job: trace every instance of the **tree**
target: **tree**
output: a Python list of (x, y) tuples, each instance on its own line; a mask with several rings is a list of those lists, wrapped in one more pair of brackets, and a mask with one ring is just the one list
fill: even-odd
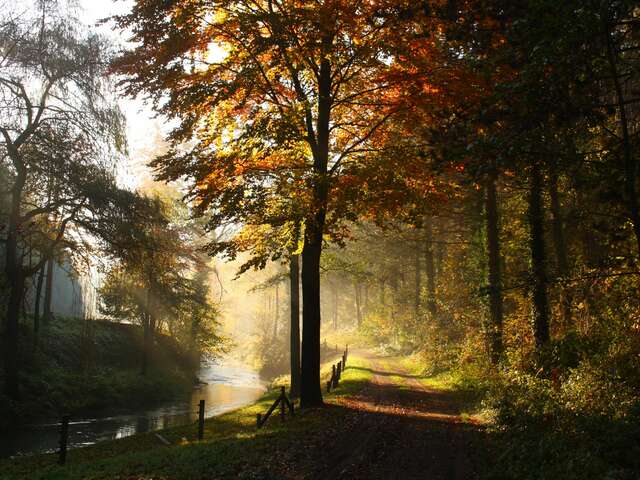
[[(8, 166), (11, 187), (9, 208), (5, 230), (5, 266), (10, 292), (6, 313), (4, 339), (6, 392), (13, 398), (18, 397), (18, 324), (27, 279), (39, 271), (64, 241), (67, 230), (82, 223), (81, 218), (88, 218), (107, 190), (114, 187), (111, 165), (122, 146), (121, 116), (109, 97), (103, 75), (107, 57), (105, 41), (96, 36), (81, 33), (78, 26), (51, 2), (40, 2), (37, 12), (28, 11), (22, 16), (3, 18), (4, 26), (0, 33), (0, 157)], [(59, 189), (57, 197), (46, 197), (46, 186), (53, 176)]]
[[(387, 40), (399, 18), (399, 2), (328, 2), (312, 6), (305, 2), (285, 0), (211, 2), (184, 0), (170, 4), (156, 0), (139, 0), (130, 14), (115, 18), (118, 26), (134, 31), (133, 39), (139, 46), (124, 54), (115, 64), (115, 70), (124, 74), (128, 94), (148, 93), (158, 110), (181, 123), (171, 136), (173, 150), (155, 162), (161, 179), (189, 178), (200, 212), (210, 214), (212, 228), (225, 223), (247, 223), (247, 219), (259, 219), (260, 224), (284, 223), (281, 215), (267, 215), (268, 205), (290, 197), (296, 198), (304, 219), (302, 263), (303, 321), (301, 403), (305, 408), (322, 404), (320, 381), (320, 260), (324, 234), (340, 234), (339, 223), (351, 214), (346, 197), (357, 190), (359, 166), (374, 147), (374, 139), (394, 111), (393, 95), (399, 95), (392, 81), (383, 74), (388, 70)], [(212, 253), (225, 252), (234, 255), (239, 246), (230, 241), (213, 246)], [(184, 149), (179, 145), (196, 140)]]
[(143, 345), (141, 361), (141, 374), (147, 375), (157, 332), (165, 331), (175, 338), (192, 354), (192, 366), (197, 367), (201, 353), (213, 354), (222, 351), (224, 341), (217, 333), (217, 311), (209, 298), (208, 278), (210, 273), (205, 261), (197, 251), (197, 238), (204, 235), (197, 223), (187, 221), (180, 225), (187, 213), (178, 208), (173, 209), (172, 199), (133, 195), (127, 215), (123, 218), (110, 240), (109, 252), (113, 263), (107, 272), (106, 279), (100, 290), (101, 300), (100, 309), (102, 313), (113, 318), (140, 323), (143, 331)]
[(296, 397), (300, 394), (300, 317), (299, 311), (300, 309), (300, 284), (299, 279), (300, 273), (299, 254), (292, 254), (290, 258), (290, 322), (289, 326), (290, 340), (290, 390), (291, 396)]

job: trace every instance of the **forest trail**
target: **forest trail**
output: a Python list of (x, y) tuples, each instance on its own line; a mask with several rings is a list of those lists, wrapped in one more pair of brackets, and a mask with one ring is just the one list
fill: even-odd
[(477, 420), (461, 415), (462, 403), (460, 396), (450, 392), (431, 388), (424, 385), (420, 376), (412, 375), (392, 358), (379, 356), (360, 350), (359, 355), (365, 356), (371, 363), (372, 381), (356, 395), (340, 399), (340, 405), (352, 411), (341, 430), (334, 432), (332, 447), (326, 449), (322, 465), (317, 465), (314, 473), (308, 478), (321, 479), (472, 479), (478, 476), (485, 456), (483, 427)]
[(273, 417), (262, 429), (255, 429), (256, 412), (266, 412), (275, 397), (266, 397), (254, 405), (206, 420), (204, 442), (197, 442), (195, 424), (164, 430), (162, 434), (172, 445), (165, 445), (150, 433), (69, 451), (68, 466), (56, 466), (55, 456), (46, 455), (24, 458), (0, 464), (0, 478), (13, 480), (67, 478), (71, 480), (124, 478), (135, 480), (157, 478), (177, 480), (196, 478), (208, 479), (221, 478), (252, 480), (420, 479), (425, 480), (472, 480), (478, 478), (486, 466), (488, 437), (479, 421), (462, 413), (469, 402), (463, 393), (434, 387), (434, 382), (407, 370), (406, 359), (378, 355), (362, 350), (352, 350), (340, 386), (329, 396), (324, 408), (303, 410), (295, 419), (288, 417), (284, 423)]

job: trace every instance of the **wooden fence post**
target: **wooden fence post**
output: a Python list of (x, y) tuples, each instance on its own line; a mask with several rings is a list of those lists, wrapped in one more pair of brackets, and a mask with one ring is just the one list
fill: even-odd
[(286, 408), (285, 402), (286, 402), (285, 398), (286, 398), (285, 388), (283, 385), (281, 388), (280, 402), (281, 410), (280, 415), (281, 413), (281, 421), (284, 422), (286, 413), (285, 406)]
[(67, 450), (68, 436), (68, 428), (70, 419), (70, 415), (64, 415), (62, 418), (60, 432), (60, 444), (59, 457), (58, 461), (59, 465), (64, 465), (66, 461)]
[(198, 431), (198, 439), (199, 441), (203, 440), (204, 430), (205, 407), (205, 400), (201, 399), (199, 403), (199, 408)]

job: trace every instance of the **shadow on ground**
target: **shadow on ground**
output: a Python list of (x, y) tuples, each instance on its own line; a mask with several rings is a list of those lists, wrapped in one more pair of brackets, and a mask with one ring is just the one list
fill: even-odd
[(429, 378), (425, 375), (421, 375), (409, 374), (405, 372), (399, 371), (388, 371), (378, 370), (370, 368), (364, 367), (349, 367), (351, 368), (372, 373), (372, 374), (387, 377), (398, 377), (408, 379), (414, 379), (419, 380)]
[[(125, 478), (129, 479), (156, 478), (184, 479), (189, 478), (288, 479), (444, 479), (477, 479), (486, 467), (488, 456), (485, 447), (489, 436), (480, 425), (462, 421), (459, 414), (464, 405), (457, 393), (416, 388), (412, 389), (383, 380), (367, 384), (364, 388), (347, 395), (352, 389), (346, 378), (332, 403), (323, 408), (307, 410), (282, 424), (278, 418), (270, 419), (265, 428), (256, 431), (255, 426), (219, 419), (207, 424), (204, 443), (194, 442), (195, 429), (191, 427), (164, 432), (173, 446), (151, 446), (157, 440), (151, 435), (138, 437), (135, 441), (114, 442), (81, 451), (69, 451), (69, 467), (59, 467), (52, 463), (52, 457), (42, 457), (39, 465), (17, 463), (6, 478), (0, 471), (0, 478), (58, 479), (67, 478)], [(184, 434), (188, 440), (185, 445), (176, 445)], [(377, 376), (397, 374), (372, 370)], [(104, 451), (110, 447), (117, 451)]]
[(487, 466), (488, 453), (484, 450), (489, 436), (480, 425), (464, 422), (459, 416), (462, 405), (456, 393), (424, 390), (411, 390), (388, 384), (372, 384), (343, 405), (329, 408), (347, 410), (336, 415), (345, 417), (345, 422), (332, 434), (333, 440), (327, 449), (316, 445), (324, 454), (309, 464), (314, 465), (303, 478), (324, 479), (332, 478), (347, 479), (477, 479)]

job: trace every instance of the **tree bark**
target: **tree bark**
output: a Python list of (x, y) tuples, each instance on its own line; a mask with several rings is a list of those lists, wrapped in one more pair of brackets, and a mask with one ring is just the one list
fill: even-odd
[(306, 117), (308, 138), (312, 152), (314, 180), (312, 208), (308, 213), (305, 225), (304, 242), (302, 257), (303, 325), (302, 334), (301, 385), (301, 408), (323, 406), (320, 378), (320, 338), (321, 316), (320, 287), (320, 262), (328, 203), (329, 185), (328, 167), (329, 157), (330, 122), (332, 101), (332, 69), (330, 56), (333, 38), (328, 34), (322, 38), (322, 57), (318, 74), (318, 84), (317, 119), (314, 133), (311, 111), (307, 110)]
[(45, 268), (44, 266), (40, 269), (37, 280), (35, 297), (34, 306), (34, 323), (33, 327), (34, 337), (34, 347), (38, 347), (37, 346), (39, 340), (40, 320), (40, 303), (43, 285), (44, 276), (45, 272)]
[(503, 308), (500, 248), (499, 235), (499, 217), (496, 186), (496, 171), (489, 173), (486, 184), (485, 201), (485, 215), (487, 235), (488, 266), (490, 321), (489, 330), (490, 354), (492, 363), (496, 364), (500, 361), (503, 351), (502, 331), (503, 319)]
[(361, 300), (361, 290), (360, 285), (357, 280), (355, 282), (354, 280), (355, 302), (356, 315), (357, 323), (357, 327), (360, 328), (362, 323)]
[(153, 327), (152, 320), (152, 294), (151, 289), (152, 281), (150, 281), (146, 292), (146, 311), (143, 317), (143, 341), (142, 352), (141, 373), (144, 377), (147, 375), (149, 368), (152, 339), (152, 331)]
[(302, 257), (302, 283), (303, 305), (302, 351), (301, 374), (301, 408), (321, 406), (323, 402), (320, 383), (320, 328), (321, 322), (320, 299), (320, 262), (322, 234), (315, 225), (307, 225), (305, 231), (305, 239)]
[(276, 284), (275, 289), (275, 302), (274, 323), (273, 337), (276, 341), (278, 334), (279, 311), (279, 285)]
[(629, 215), (632, 222), (635, 236), (638, 254), (640, 254), (640, 208), (638, 199), (636, 186), (637, 176), (637, 167), (633, 152), (630, 133), (624, 92), (618, 71), (615, 48), (612, 38), (612, 29), (610, 16), (608, 11), (602, 16), (604, 24), (604, 32), (606, 36), (607, 52), (607, 58), (611, 72), (616, 97), (617, 109), (619, 112), (619, 123), (622, 137), (623, 155), (623, 168), (625, 175), (625, 185), (624, 185), (629, 211)]
[(5, 353), (5, 393), (14, 400), (19, 399), (19, 351), (18, 347), (19, 333), (19, 321), (24, 294), (25, 281), (23, 273), (19, 271), (11, 280), (11, 286), (9, 300), (6, 311), (5, 344), (3, 349)]
[(436, 296), (436, 290), (435, 267), (433, 247), (433, 222), (431, 217), (427, 217), (425, 220), (425, 264), (427, 299), (427, 309), (432, 318), (435, 319), (437, 313)]
[(546, 257), (544, 238), (544, 218), (542, 196), (542, 173), (539, 165), (535, 160), (531, 168), (530, 179), (529, 204), (530, 244), (533, 286), (533, 332), (537, 348), (539, 349), (547, 344), (550, 338), (547, 290)]
[(7, 144), (17, 169), (17, 174), (11, 192), (11, 208), (8, 221), (7, 236), (5, 246), (5, 271), (9, 285), (9, 300), (6, 311), (4, 338), (4, 359), (5, 393), (14, 400), (19, 398), (19, 371), (20, 365), (18, 357), (19, 327), (19, 321), (24, 293), (25, 278), (19, 252), (18, 244), (20, 223), (20, 208), (23, 190), (26, 180), (26, 169), (19, 160), (17, 151), (9, 143)]
[(418, 319), (420, 311), (421, 295), (421, 277), (422, 273), (421, 268), (421, 251), (418, 240), (415, 249), (415, 278), (414, 305), (414, 315), (416, 320)]
[(364, 299), (362, 308), (362, 312), (363, 318), (366, 318), (369, 308), (369, 286), (368, 282), (364, 282)]
[[(556, 167), (552, 164), (549, 179), (549, 190), (552, 219), (553, 240), (555, 253), (558, 276), (566, 280), (569, 274), (569, 264), (564, 229), (564, 222), (562, 214), (558, 188), (558, 176)], [(563, 285), (561, 295), (562, 318), (564, 329), (569, 328), (571, 324), (571, 313), (572, 297), (568, 286)]]
[(300, 286), (299, 255), (292, 255), (290, 259), (290, 386), (290, 393), (292, 397), (298, 397), (300, 394), (300, 325), (299, 317), (300, 301)]
[(43, 320), (46, 324), (51, 321), (53, 317), (52, 308), (52, 289), (53, 283), (54, 261), (52, 257), (47, 261), (46, 268), (46, 273), (45, 292), (43, 312)]
[(143, 320), (143, 341), (142, 350), (141, 373), (144, 376), (146, 376), (148, 372), (149, 362), (149, 347), (151, 332), (150, 317), (149, 313), (145, 313)]
[(338, 325), (339, 302), (339, 295), (337, 283), (333, 285), (334, 297), (334, 301), (333, 322), (333, 329), (337, 331)]
[(195, 369), (199, 366), (201, 358), (200, 357), (200, 352), (197, 343), (197, 338), (199, 330), (199, 320), (191, 319), (190, 333), (189, 346), (190, 352), (189, 356), (191, 365), (190, 364), (191, 368)]
[(445, 246), (444, 242), (440, 242), (436, 244), (435, 267), (435, 271), (436, 285), (444, 270)]

